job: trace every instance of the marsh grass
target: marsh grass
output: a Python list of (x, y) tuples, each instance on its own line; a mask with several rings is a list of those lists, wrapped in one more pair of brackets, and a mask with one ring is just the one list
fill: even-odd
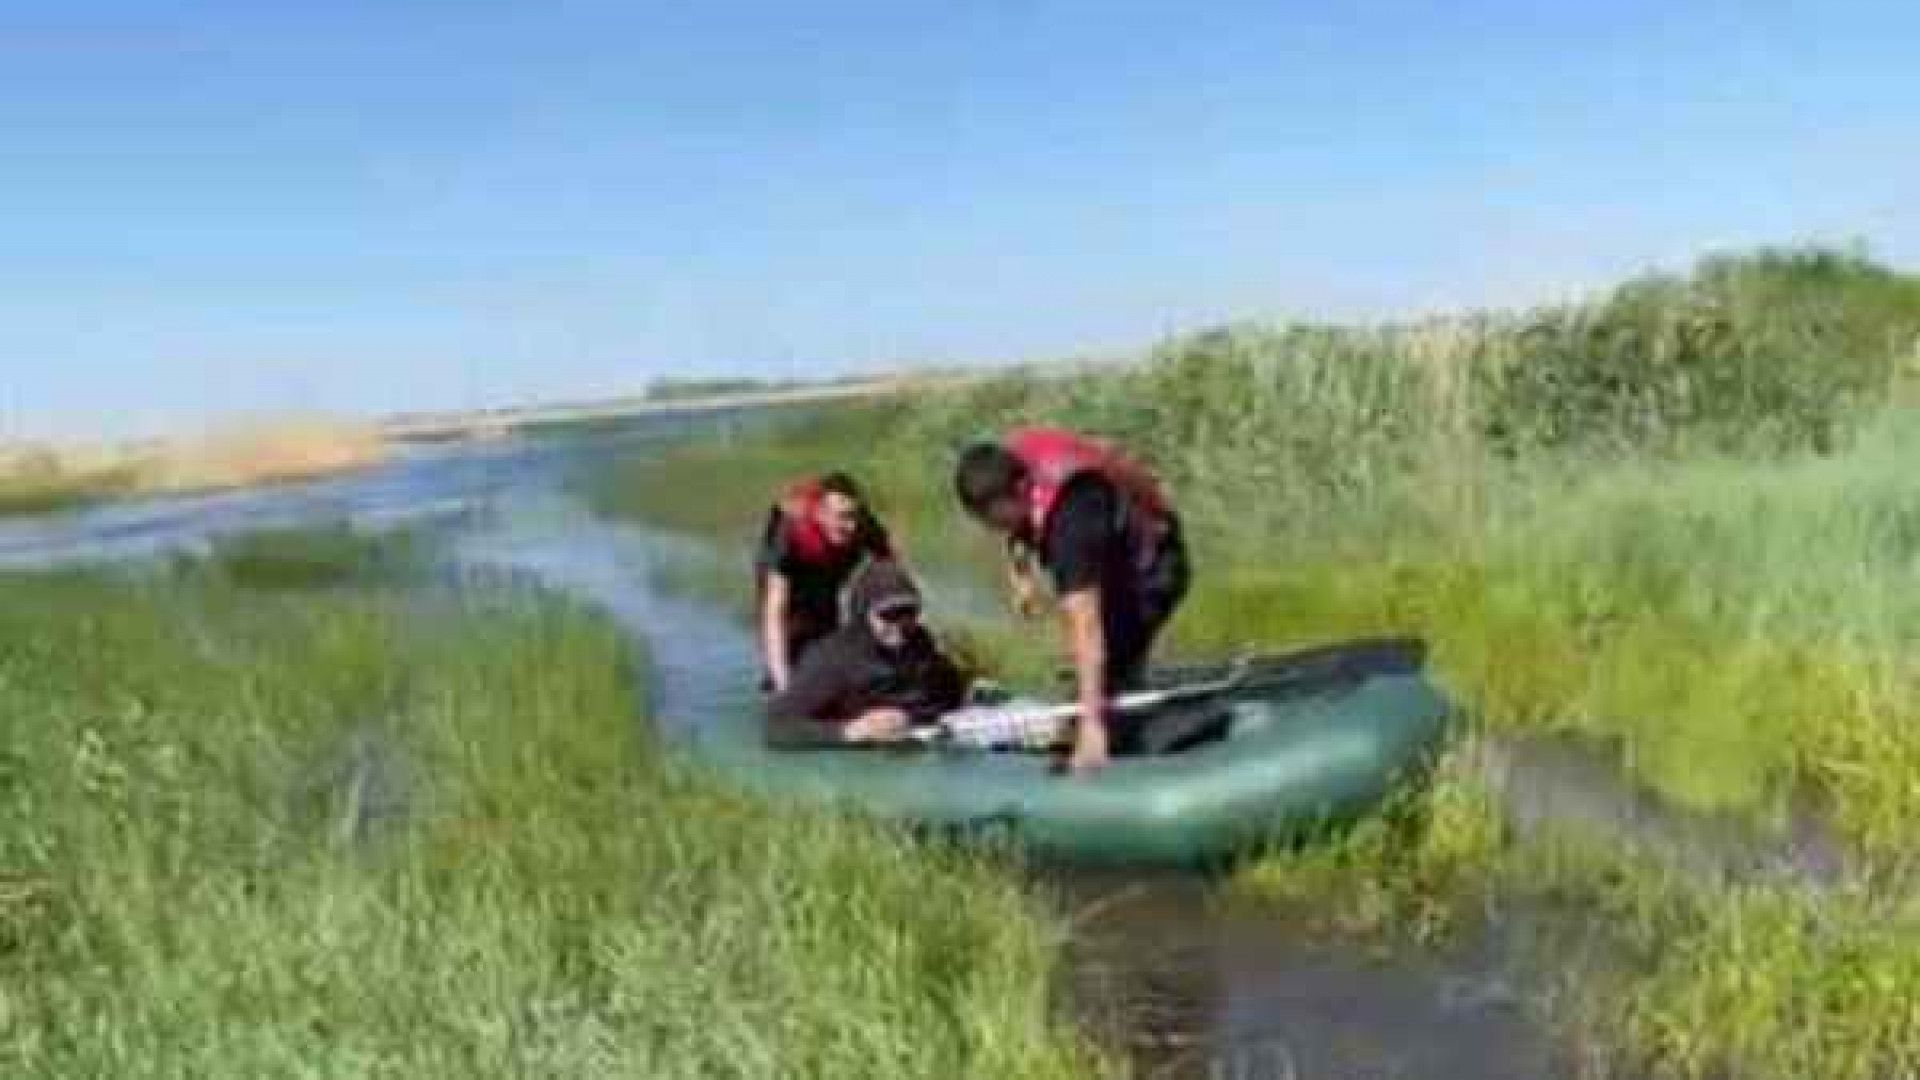
[(1705, 878), (1568, 825), (1519, 836), (1504, 827), (1496, 799), (1474, 774), (1464, 749), (1444, 762), (1429, 793), (1417, 801), (1404, 796), (1378, 816), (1320, 846), (1268, 858), (1237, 876), (1229, 890), (1240, 902), (1273, 905), (1279, 915), (1373, 950), (1447, 948), (1493, 935), (1520, 949), (1519, 970), (1529, 987), (1524, 1006), (1588, 1061), (1592, 1076), (1873, 1078), (1910, 1075), (1920, 1067), (1920, 1005), (1911, 989), (1920, 959), (1920, 909), (1908, 884), (1910, 867), (1860, 873), (1833, 893), (1815, 894), (1786, 882)]
[[(4, 577), (0, 590), (0, 714), (11, 719), (0, 761), (0, 1074), (28, 1076), (1085, 1076), (1106, 1067), (1056, 1019), (1050, 997), (1053, 930), (1007, 875), (983, 860), (854, 822), (775, 809), (717, 792), (658, 755), (635, 720), (629, 644), (599, 617), (540, 593), (488, 593), (454, 605), (423, 605), (384, 587), (300, 594), (244, 588), (215, 576), (110, 576), (93, 571)], [(371, 834), (344, 827), (365, 795), (365, 770), (338, 767), (345, 747), (371, 742), (405, 777), (402, 821)]]
[(328, 524), (295, 526), (247, 532), (218, 538), (206, 554), (175, 559), (175, 573), (212, 575), (239, 587), (261, 590), (299, 590), (370, 584), (400, 585), (426, 568), (435, 543), (424, 531), (406, 530), (365, 531), (344, 520)]
[(1578, 963), (1570, 950), (1550, 951), (1544, 964), (1556, 966), (1555, 1019), (1587, 1043), (1606, 1042), (1627, 1073), (1682, 1077), (1832, 1077), (1851, 1080), (1913, 1075), (1920, 1067), (1920, 1012), (1910, 982), (1920, 957), (1911, 888), (1862, 881), (1825, 895), (1767, 881), (1710, 884), (1676, 876), (1669, 869), (1576, 836), (1509, 847), (1487, 872), (1498, 881), (1500, 910), (1549, 907), (1561, 913), (1559, 923), (1594, 930)]
[[(1829, 791), (1844, 829), (1865, 846), (1897, 845), (1920, 788), (1920, 726), (1911, 722), (1913, 628), (1920, 625), (1920, 499), (1905, 472), (1920, 444), (1920, 415), (1887, 411), (1833, 455), (1748, 460), (1720, 453), (1670, 460), (1489, 465), (1457, 511), (1421, 506), (1292, 517), (1281, 527), (1206, 512), (1193, 519), (1200, 583), (1170, 632), (1170, 654), (1212, 655), (1242, 647), (1280, 648), (1359, 634), (1418, 632), (1433, 644), (1436, 675), (1486, 723), (1577, 730), (1616, 744), (1629, 770), (1689, 806), (1777, 816), (1786, 794), (1809, 782)], [(996, 593), (993, 544), (944, 504), (941, 473), (901, 465), (919, 459), (883, 417), (862, 415), (791, 430), (763, 444), (694, 445), (621, 474), (622, 509), (739, 550), (738, 588), (745, 589), (748, 548), (777, 484), (798, 469), (855, 462), (870, 479), (882, 511), (903, 535), (910, 561)], [(1020, 659), (1030, 671), (1053, 662), (1053, 634), (1002, 620), (969, 619), (934, 611), (997, 660)]]
[[(1436, 946), (1448, 943), (1485, 917), (1494, 879), (1486, 871), (1502, 859), (1509, 839), (1494, 799), (1472, 772), (1465, 750), (1455, 750), (1439, 763), (1427, 785), (1398, 788), (1380, 812), (1327, 836), (1321, 842), (1273, 854), (1241, 870), (1227, 885), (1230, 897), (1280, 906), (1294, 917), (1343, 937), (1387, 945)], [(1337, 906), (1325, 903), (1333, 895), (1341, 898)]]
[(0, 516), (45, 513), (134, 495), (204, 491), (295, 481), (367, 468), (386, 460), (389, 448), (379, 431), (370, 426), (314, 417), (268, 419), (140, 446), (58, 447), (0, 445)]
[[(1277, 648), (1385, 631), (1426, 637), (1435, 675), (1480, 725), (1574, 731), (1614, 747), (1629, 774), (1688, 806), (1779, 820), (1788, 793), (1815, 787), (1864, 865), (1905, 857), (1907, 825), (1920, 810), (1920, 736), (1913, 648), (1920, 623), (1920, 488), (1912, 483), (1920, 420), (1908, 407), (1920, 354), (1920, 282), (1847, 254), (1811, 251), (1707, 259), (1689, 278), (1645, 277), (1585, 306), (1382, 328), (1235, 327), (1167, 341), (1148, 365), (1071, 379), (1010, 378), (916, 399), (908, 409), (843, 411), (746, 440), (692, 445), (620, 473), (618, 508), (726, 543), (746, 541), (779, 481), (820, 466), (854, 468), (907, 539), (911, 557), (991, 588), (993, 547), (952, 509), (947, 476), (958, 447), (1014, 423), (1057, 422), (1119, 441), (1168, 478), (1189, 524), (1200, 568), (1193, 597), (1173, 625), (1168, 652), (1207, 656), (1245, 646)], [(1786, 885), (1697, 883), (1588, 838), (1505, 836), (1491, 795), (1455, 767), (1420, 806), (1383, 814), (1334, 844), (1263, 862), (1238, 887), (1286, 903), (1338, 901), (1330, 929), (1434, 943), (1472, 922), (1542, 906), (1604, 925), (1606, 966), (1550, 979), (1556, 1012), (1601, 1061), (1669, 1076), (1875, 1077), (1920, 1072), (1914, 968), (1920, 949), (1909, 877), (1867, 874), (1838, 896), (1811, 896)], [(987, 653), (1021, 654), (1019, 630), (994, 624)]]
[[(1920, 494), (1907, 477), (1920, 442), (1920, 413), (1891, 406), (1893, 388), (1920, 356), (1920, 283), (1849, 255), (1813, 251), (1707, 259), (1691, 278), (1643, 278), (1588, 306), (1370, 329), (1236, 328), (1172, 340), (1148, 366), (1073, 379), (1006, 378), (897, 405), (830, 410), (755, 437), (686, 445), (607, 480), (605, 505), (746, 551), (774, 491), (794, 475), (839, 466), (860, 475), (915, 562), (997, 592), (994, 545), (953, 508), (946, 477), (959, 445), (1017, 422), (1058, 422), (1117, 439), (1167, 475), (1189, 524), (1200, 572), (1194, 595), (1171, 629), (1168, 652), (1208, 655), (1236, 647), (1283, 647), (1365, 632), (1420, 633), (1433, 643), (1438, 677), (1488, 724), (1573, 728), (1616, 744), (1629, 770), (1691, 807), (1777, 816), (1786, 794), (1811, 783), (1829, 791), (1846, 832), (1865, 847), (1889, 847), (1920, 805), (1920, 724), (1912, 723), (1914, 627), (1920, 626)], [(974, 626), (985, 641), (1017, 640), (1005, 623)]]

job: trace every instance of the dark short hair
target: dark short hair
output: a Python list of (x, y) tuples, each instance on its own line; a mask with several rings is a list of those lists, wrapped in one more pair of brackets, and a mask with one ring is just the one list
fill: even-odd
[(960, 455), (954, 473), (955, 491), (960, 503), (976, 516), (985, 516), (988, 507), (997, 500), (1018, 495), (1020, 485), (1027, 477), (1028, 471), (1024, 462), (997, 443), (979, 442), (967, 447)]
[(839, 494), (862, 505), (866, 502), (862, 488), (849, 474), (843, 471), (835, 471), (820, 477), (819, 486), (823, 492)]

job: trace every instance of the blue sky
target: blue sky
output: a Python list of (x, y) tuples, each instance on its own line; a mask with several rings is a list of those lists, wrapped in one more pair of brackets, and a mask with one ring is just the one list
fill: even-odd
[(817, 374), (928, 360), (999, 359), (1139, 347), (1165, 332), (1235, 316), (1360, 316), (1557, 299), (1650, 265), (1682, 266), (1701, 250), (1763, 242), (1864, 240), (1880, 258), (1920, 263), (1919, 5), (1911, 3), (1220, 2), (1191, 4), (1031, 0), (700, 2), (114, 3), (68, 0), (0, 9), (0, 433), (126, 433), (287, 408), (377, 412), (631, 391), (658, 373)]

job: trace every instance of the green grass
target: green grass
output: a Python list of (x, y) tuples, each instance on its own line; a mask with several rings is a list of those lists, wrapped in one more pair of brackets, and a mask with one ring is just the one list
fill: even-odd
[[(1700, 452), (1682, 460), (1545, 461), (1485, 466), (1469, 514), (1399, 507), (1404, 530), (1379, 532), (1361, 511), (1320, 520), (1320, 536), (1289, 528), (1280, 538), (1210, 513), (1198, 519), (1204, 576), (1170, 643), (1178, 651), (1208, 654), (1251, 643), (1277, 647), (1379, 631), (1419, 631), (1433, 641), (1436, 676), (1488, 726), (1568, 730), (1614, 743), (1629, 774), (1687, 805), (1774, 817), (1795, 784), (1818, 785), (1842, 834), (1864, 853), (1897, 851), (1920, 801), (1920, 745), (1911, 662), (1920, 492), (1906, 478), (1920, 418), (1889, 410), (1834, 455), (1755, 459)], [(1491, 797), (1456, 771), (1413, 811), (1383, 815), (1338, 844), (1258, 865), (1235, 884), (1236, 891), (1319, 916), (1325, 931), (1433, 945), (1470, 923), (1552, 904), (1571, 922), (1605, 921), (1614, 943), (1606, 968), (1542, 974), (1544, 1017), (1627, 1075), (1875, 1078), (1920, 1069), (1920, 1040), (1910, 976), (1920, 958), (1914, 894), (1902, 881), (1869, 881), (1834, 901), (1780, 887), (1713, 887), (1675, 879), (1658, 867), (1579, 839), (1506, 837), (1493, 820)], [(764, 504), (719, 482), (735, 459), (752, 463), (740, 475), (770, 480), (781, 460), (856, 462), (887, 483), (881, 498), (905, 521), (940, 521), (939, 474), (908, 485), (900, 432), (854, 416), (842, 431), (823, 421), (749, 448), (694, 446), (631, 475), (640, 513), (661, 506), (663, 520), (716, 538), (737, 536)], [(962, 567), (984, 586), (983, 547), (952, 517), (918, 549), (937, 565)], [(1004, 622), (970, 635), (990, 659), (1020, 656), (1020, 639)], [(676, 471), (688, 462), (700, 481), (683, 486)]]
[(1633, 1043), (1648, 1048), (1650, 1058), (1672, 1075), (1695, 1078), (1735, 1075), (1818, 1076), (1847, 1080), (1914, 1074), (1920, 1067), (1920, 1004), (1912, 991), (1920, 971), (1920, 946), (1908, 911), (1902, 926), (1884, 902), (1850, 898), (1817, 904), (1778, 889), (1752, 888), (1722, 891), (1708, 898), (1712, 909), (1678, 914), (1695, 932), (1644, 934), (1636, 943), (1651, 959), (1652, 974), (1613, 1012)]
[[(777, 485), (798, 472), (841, 466), (864, 478), (915, 562), (990, 588), (993, 546), (950, 505), (947, 470), (963, 442), (1017, 422), (1053, 421), (1119, 440), (1166, 475), (1190, 524), (1199, 569), (1193, 596), (1172, 628), (1171, 653), (1211, 654), (1249, 645), (1275, 648), (1382, 631), (1425, 635), (1437, 678), (1485, 727), (1569, 730), (1614, 746), (1627, 773), (1688, 806), (1778, 820), (1789, 792), (1817, 789), (1843, 838), (1870, 864), (1901, 858), (1920, 800), (1920, 720), (1913, 647), (1920, 627), (1920, 488), (1912, 482), (1920, 415), (1903, 407), (1920, 354), (1920, 280), (1833, 252), (1769, 252), (1704, 262), (1691, 277), (1638, 279), (1589, 305), (1399, 328), (1237, 327), (1170, 340), (1141, 368), (1060, 381), (1017, 376), (891, 408), (837, 410), (749, 438), (691, 444), (605, 479), (600, 504), (745, 550)], [(1904, 875), (1870, 874), (1839, 898), (1812, 897), (1781, 886), (1720, 887), (1685, 881), (1590, 842), (1504, 837), (1471, 777), (1452, 776), (1416, 812), (1387, 814), (1340, 844), (1255, 868), (1240, 887), (1281, 903), (1338, 901), (1334, 930), (1435, 941), (1505, 905), (1557, 904), (1610, 924), (1620, 965), (1569, 989), (1556, 1013), (1625, 1066), (1679, 1076), (1871, 1077), (1920, 1071), (1915, 894)], [(982, 628), (990, 657), (1030, 656), (1004, 621)]]
[(1403, 797), (1384, 813), (1328, 844), (1260, 862), (1233, 880), (1230, 893), (1242, 901), (1274, 906), (1290, 920), (1373, 949), (1431, 948), (1485, 933), (1517, 935), (1532, 953), (1522, 964), (1530, 1011), (1594, 1064), (1596, 1075), (1683, 1077), (1819, 1077), (1865, 1080), (1920, 1071), (1920, 1000), (1912, 992), (1920, 961), (1920, 899), (1909, 886), (1911, 870), (1893, 863), (1826, 896), (1787, 883), (1714, 881), (1683, 874), (1651, 853), (1632, 854), (1569, 828), (1522, 837), (1509, 834), (1500, 823), (1496, 801), (1468, 767), (1464, 750), (1442, 765), (1432, 790), (1422, 798)]
[(1215, 547), (1214, 574), (1179, 625), (1183, 643), (1210, 652), (1244, 640), (1279, 642), (1389, 629), (1421, 632), (1435, 644), (1435, 668), (1450, 689), (1489, 724), (1574, 729), (1617, 743), (1630, 770), (1662, 791), (1696, 807), (1773, 813), (1798, 783), (1823, 787), (1846, 834), (1867, 848), (1896, 847), (1920, 800), (1920, 727), (1913, 724), (1915, 585), (1920, 569), (1920, 494), (1904, 471), (1920, 435), (1920, 416), (1890, 412), (1842, 455), (1765, 463), (1707, 459), (1662, 465), (1626, 464), (1505, 481), (1486, 498), (1483, 513), (1402, 539), (1369, 539), (1348, 549), (1262, 562), (1252, 537), (1234, 538)]
[[(770, 808), (715, 791), (664, 761), (638, 729), (627, 644), (600, 618), (549, 597), (515, 594), (428, 606), (385, 586), (299, 594), (246, 588), (207, 574), (114, 577), (87, 571), (0, 579), (0, 713), (12, 721), (0, 758), (0, 1074), (27, 1076), (1082, 1076), (1106, 1068), (1057, 1018), (1049, 994), (1055, 930), (1006, 873), (982, 860), (854, 822)], [(366, 748), (386, 756), (404, 791), (405, 815), (386, 824), (356, 820), (378, 792)]]
[(401, 583), (423, 566), (431, 551), (431, 541), (425, 534), (412, 530), (365, 531), (343, 521), (332, 524), (297, 526), (248, 532), (218, 539), (206, 554), (186, 559), (176, 569), (210, 574), (234, 585), (261, 590), (300, 590), (345, 586), (374, 580)]
[[(1487, 723), (1577, 729), (1616, 744), (1631, 771), (1693, 807), (1775, 815), (1786, 793), (1808, 783), (1827, 789), (1846, 833), (1868, 848), (1892, 845), (1920, 804), (1920, 751), (1910, 647), (1920, 625), (1920, 491), (1906, 479), (1920, 442), (1920, 415), (1892, 405), (1897, 375), (1920, 354), (1920, 283), (1844, 255), (1767, 252), (1747, 259), (1709, 259), (1692, 279), (1645, 278), (1590, 306), (1408, 329), (1227, 331), (1174, 340), (1143, 370), (1052, 382), (1020, 377), (896, 405), (829, 410), (754, 437), (691, 444), (601, 481), (600, 504), (745, 552), (778, 485), (800, 473), (844, 466), (863, 478), (915, 564), (995, 589), (993, 545), (951, 505), (946, 472), (963, 441), (1023, 421), (1056, 421), (1117, 438), (1168, 475), (1191, 527), (1200, 576), (1167, 644), (1172, 652), (1212, 653), (1245, 645), (1281, 647), (1354, 633), (1419, 631), (1434, 643), (1438, 676)], [(1687, 403), (1629, 417), (1588, 400), (1604, 385), (1632, 397), (1650, 376), (1644, 364), (1689, 388)], [(1006, 655), (1030, 656), (1002, 624), (964, 627)], [(1827, 388), (1813, 399), (1786, 392), (1780, 378)], [(1809, 341), (1827, 350), (1786, 356)]]
[[(1508, 842), (1493, 798), (1466, 766), (1465, 751), (1456, 751), (1443, 760), (1426, 789), (1401, 789), (1381, 812), (1315, 845), (1271, 856), (1242, 870), (1228, 884), (1228, 896), (1282, 907), (1297, 919), (1341, 937), (1378, 943), (1435, 946), (1451, 942), (1466, 925), (1484, 917), (1498, 880), (1489, 872), (1507, 858)], [(1328, 897), (1339, 897), (1339, 904), (1327, 904)]]
[[(1441, 506), (1305, 519), (1276, 530), (1203, 511), (1194, 520), (1200, 579), (1168, 642), (1170, 651), (1210, 655), (1247, 645), (1275, 648), (1377, 631), (1422, 633), (1435, 645), (1434, 670), (1449, 689), (1488, 724), (1577, 730), (1617, 744), (1628, 769), (1666, 793), (1700, 809), (1739, 809), (1770, 817), (1797, 784), (1824, 786), (1847, 833), (1866, 847), (1894, 846), (1920, 803), (1920, 724), (1914, 723), (1912, 646), (1920, 611), (1920, 491), (1905, 478), (1920, 441), (1920, 415), (1887, 411), (1837, 455), (1758, 460), (1702, 454), (1683, 461), (1556, 462), (1484, 466), (1472, 495), (1434, 495)], [(865, 410), (788, 429), (759, 442), (694, 445), (619, 473), (601, 503), (739, 550), (741, 567), (772, 490), (798, 470), (851, 463), (870, 479), (881, 510), (902, 534), (911, 561), (992, 589), (992, 544), (944, 503), (942, 475), (901, 442), (900, 421)], [(1001, 658), (1053, 652), (1050, 627), (1032, 627), (1024, 650), (1012, 625), (933, 614)]]

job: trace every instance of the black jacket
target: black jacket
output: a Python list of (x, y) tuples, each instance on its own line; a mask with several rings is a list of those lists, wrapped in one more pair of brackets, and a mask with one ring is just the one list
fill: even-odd
[(873, 637), (863, 617), (843, 627), (802, 656), (785, 691), (772, 698), (767, 707), (767, 741), (774, 746), (795, 747), (840, 744), (843, 724), (874, 708), (892, 707), (904, 710), (915, 723), (928, 722), (964, 703), (965, 679), (924, 628), (917, 628), (898, 652), (884, 649)]

